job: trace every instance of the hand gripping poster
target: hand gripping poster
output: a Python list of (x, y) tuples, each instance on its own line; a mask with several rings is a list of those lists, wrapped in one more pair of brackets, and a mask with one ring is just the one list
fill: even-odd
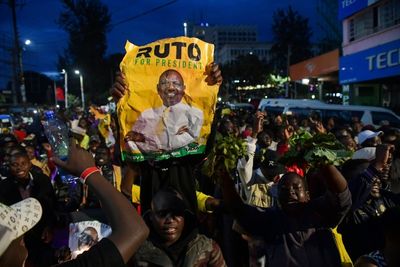
[(117, 109), (121, 130), (120, 140), (123, 159), (136, 162), (149, 159), (160, 160), (182, 157), (188, 155), (204, 153), (214, 115), (219, 85), (208, 85), (206, 81), (213, 58), (214, 46), (196, 38), (179, 37), (160, 40), (143, 46), (137, 46), (127, 41), (126, 54), (120, 65), (121, 70), (124, 74), (128, 90), (120, 100)]

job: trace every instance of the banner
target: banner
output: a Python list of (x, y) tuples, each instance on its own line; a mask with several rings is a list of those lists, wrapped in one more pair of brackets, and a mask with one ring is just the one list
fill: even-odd
[(65, 101), (65, 99), (64, 90), (60, 87), (56, 87), (56, 100), (59, 101)]
[(126, 48), (126, 54), (120, 65), (121, 69), (125, 76), (129, 90), (119, 102), (117, 109), (121, 130), (120, 140), (123, 160), (138, 162), (148, 159), (161, 160), (195, 154), (200, 154), (204, 152), (206, 143), (211, 130), (211, 126), (214, 116), (218, 90), (219, 85), (208, 86), (206, 80), (210, 65), (213, 61), (214, 46), (196, 38), (180, 37), (160, 40), (143, 46), (137, 46), (127, 41)]

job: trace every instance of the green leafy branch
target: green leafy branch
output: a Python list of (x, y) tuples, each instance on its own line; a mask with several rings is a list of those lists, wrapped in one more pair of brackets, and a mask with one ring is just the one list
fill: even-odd
[(238, 159), (247, 156), (247, 144), (245, 140), (232, 136), (228, 136), (217, 138), (213, 148), (207, 157), (202, 169), (204, 174), (210, 177), (216, 172), (216, 168), (221, 164), (223, 164), (227, 172), (231, 173), (230, 172), (236, 168)]
[(322, 165), (333, 165), (338, 166), (351, 157), (352, 153), (351, 151), (347, 151), (343, 145), (338, 141), (332, 133), (324, 134), (318, 133), (313, 136), (307, 132), (301, 132), (296, 134), (289, 140), (290, 148), (288, 152), (282, 157), (280, 161), (287, 166), (295, 164), (298, 166), (307, 166), (316, 168)]

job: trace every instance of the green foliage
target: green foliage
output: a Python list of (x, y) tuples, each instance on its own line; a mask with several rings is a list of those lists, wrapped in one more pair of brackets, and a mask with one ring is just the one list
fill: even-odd
[(295, 164), (298, 166), (302, 166), (317, 167), (321, 165), (333, 165), (338, 166), (351, 157), (352, 152), (345, 150), (344, 146), (337, 140), (333, 134), (315, 134), (313, 137), (309, 132), (305, 131), (294, 135), (289, 141), (290, 149), (279, 161), (288, 166)]
[(245, 140), (232, 136), (223, 137), (217, 138), (213, 148), (209, 154), (203, 166), (203, 173), (211, 178), (215, 172), (217, 167), (221, 164), (223, 164), (226, 170), (230, 172), (236, 168), (238, 159), (247, 156), (247, 144)]
[[(84, 77), (84, 87), (87, 94), (86, 99), (92, 99), (96, 100), (102, 92), (108, 91), (110, 84), (109, 78), (111, 73), (107, 68), (104, 57), (107, 49), (107, 40), (106, 35), (110, 26), (111, 16), (106, 5), (98, 0), (61, 0), (64, 5), (64, 9), (59, 16), (58, 23), (69, 35), (68, 47), (59, 59), (59, 67), (70, 71), (78, 68)], [(69, 75), (69, 80), (75, 80), (75, 75)]]
[(68, 94), (68, 105), (70, 109), (72, 109), (76, 107), (81, 106), (81, 99), (76, 96), (72, 94)]

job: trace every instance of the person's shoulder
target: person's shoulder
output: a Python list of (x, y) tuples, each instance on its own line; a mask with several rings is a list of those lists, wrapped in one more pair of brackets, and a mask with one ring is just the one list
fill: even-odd
[[(0, 201), (5, 201), (4, 197), (12, 195), (17, 192), (17, 186), (13, 177), (7, 177), (7, 178), (0, 180)], [(5, 204), (9, 205), (6, 203), (5, 203)], [(11, 204), (13, 204), (12, 202)]]
[(139, 264), (148, 263), (153, 263), (158, 265), (156, 266), (171, 266), (171, 261), (166, 253), (162, 250), (154, 245), (151, 241), (147, 240), (146, 241), (142, 243), (142, 244), (136, 252), (134, 256), (134, 262), (140, 266), (142, 266)]
[(5, 185), (14, 183), (14, 179), (13, 178), (8, 176), (9, 177), (2, 177), (2, 179), (0, 179), (0, 185)]
[(188, 251), (190, 249), (194, 249), (198, 251), (211, 251), (213, 247), (213, 239), (210, 238), (202, 234), (197, 234), (189, 244), (188, 247), (189, 247)]
[(31, 171), (32, 176), (34, 181), (36, 182), (47, 183), (51, 183), (49, 176), (48, 176), (42, 172), (40, 171), (34, 170), (36, 171)]

